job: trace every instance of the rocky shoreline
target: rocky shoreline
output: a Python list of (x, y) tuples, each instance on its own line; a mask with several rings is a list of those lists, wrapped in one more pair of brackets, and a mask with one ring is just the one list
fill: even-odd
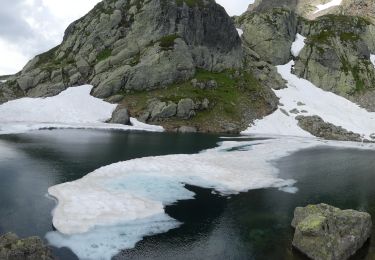
[(13, 233), (8, 233), (0, 237), (0, 259), (7, 260), (53, 260), (57, 259), (52, 255), (51, 251), (43, 242), (39, 237), (32, 237), (21, 239)]

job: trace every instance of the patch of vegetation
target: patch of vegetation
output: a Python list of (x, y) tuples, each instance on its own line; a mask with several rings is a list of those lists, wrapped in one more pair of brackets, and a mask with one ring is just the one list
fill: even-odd
[(98, 63), (100, 61), (102, 61), (110, 57), (112, 53), (112, 50), (107, 48), (105, 49), (98, 53), (100, 54), (97, 55), (97, 59)]
[(343, 57), (341, 59), (341, 70), (347, 74), (351, 73), (355, 81), (355, 87), (352, 93), (347, 93), (350, 94), (354, 94), (365, 90), (372, 87), (372, 84), (367, 83), (364, 81), (365, 75), (371, 75), (371, 71), (368, 70), (373, 66), (371, 62), (367, 60), (361, 59), (361, 63), (356, 63), (355, 65), (351, 65), (347, 59)]
[(334, 37), (334, 33), (332, 31), (328, 30), (323, 30), (317, 34), (310, 36), (309, 39), (312, 43), (313, 44), (330, 44), (330, 38), (333, 37)]
[(171, 34), (173, 35), (169, 35), (162, 37), (159, 41), (159, 45), (162, 49), (166, 50), (173, 49), (174, 43), (176, 39), (180, 37), (176, 34)]
[(151, 99), (156, 98), (162, 101), (172, 101), (176, 103), (182, 99), (186, 98), (190, 98), (195, 101), (203, 101), (206, 97), (210, 103), (209, 109), (203, 111), (199, 111), (196, 116), (188, 120), (175, 118), (169, 119), (162, 123), (167, 129), (183, 125), (197, 126), (201, 129), (217, 132), (223, 131), (223, 124), (231, 124), (236, 126), (240, 129), (246, 128), (252, 119), (246, 119), (245, 114), (251, 111), (258, 116), (268, 110), (268, 104), (264, 97), (264, 89), (254, 77), (249, 72), (242, 72), (240, 76), (235, 76), (235, 71), (225, 71), (220, 73), (210, 72), (199, 68), (196, 73), (195, 78), (200, 82), (215, 80), (219, 86), (215, 88), (203, 89), (193, 86), (190, 81), (173, 84), (165, 88), (157, 89), (150, 91), (135, 91), (125, 94), (124, 103), (129, 109), (133, 116), (141, 116), (147, 109), (147, 101)]
[(350, 32), (342, 32), (340, 35), (340, 40), (343, 41), (356, 41), (360, 40), (359, 34), (358, 36), (357, 34)]

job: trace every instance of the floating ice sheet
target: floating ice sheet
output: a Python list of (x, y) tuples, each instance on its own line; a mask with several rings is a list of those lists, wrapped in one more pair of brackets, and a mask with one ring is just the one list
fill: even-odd
[(250, 141), (224, 141), (216, 148), (204, 151), (194, 155), (173, 155), (142, 158), (114, 164), (101, 168), (76, 181), (62, 184), (49, 188), (49, 194), (58, 200), (58, 204), (53, 213), (53, 223), (58, 231), (47, 234), (47, 238), (52, 245), (59, 247), (67, 246), (81, 258), (100, 259), (108, 259), (123, 249), (132, 248), (134, 244), (145, 236), (152, 234), (161, 233), (179, 225), (164, 213), (164, 207), (180, 200), (193, 199), (195, 194), (186, 189), (183, 185), (188, 184), (205, 188), (210, 188), (223, 195), (235, 194), (253, 189), (270, 188), (277, 188), (282, 191), (294, 193), (298, 191), (294, 180), (286, 180), (278, 177), (278, 171), (272, 162), (291, 153), (301, 149), (322, 145), (374, 149), (374, 145), (346, 142), (342, 143), (325, 141), (313, 138), (275, 138)]

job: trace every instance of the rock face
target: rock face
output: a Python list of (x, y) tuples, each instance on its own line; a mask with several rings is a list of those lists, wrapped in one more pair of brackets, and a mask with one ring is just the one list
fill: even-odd
[(36, 237), (32, 237), (24, 239), (19, 239), (15, 234), (10, 233), (0, 236), (0, 259), (7, 260), (51, 260), (56, 259), (52, 255), (49, 249), (45, 246), (40, 238)]
[(325, 122), (323, 119), (318, 116), (297, 116), (298, 124), (301, 128), (315, 136), (330, 140), (349, 141), (354, 141), (359, 142), (362, 140), (359, 134), (348, 131), (340, 126), (336, 126), (330, 123)]
[(247, 12), (240, 17), (237, 22), (239, 27), (244, 31), (243, 38), (244, 44), (257, 53), (263, 61), (269, 62), (275, 65), (286, 64), (290, 59), (290, 52), (291, 46), (295, 38), (297, 31), (297, 17), (295, 13), (289, 10), (278, 8), (263, 12)]
[(344, 260), (355, 254), (356, 251), (361, 248), (371, 235), (372, 222), (371, 217), (368, 213), (351, 210), (343, 210), (324, 204), (310, 205), (306, 207), (299, 207), (295, 209), (292, 225), (295, 229), (295, 233), (293, 241), (293, 246), (305, 254), (310, 258), (316, 260)]
[[(370, 59), (370, 55), (375, 53), (375, 23), (373, 10), (375, 2), (366, 0), (344, 0), (340, 6), (330, 8), (315, 15), (316, 5), (329, 2), (324, 0), (287, 0), (283, 1), (259, 0), (252, 5), (248, 12), (235, 19), (237, 26), (243, 29), (244, 33), (242, 37), (245, 53), (249, 50), (250, 55), (265, 63), (270, 63), (274, 65), (285, 64), (291, 59), (295, 59), (294, 74), (310, 81), (320, 88), (342, 96), (356, 103), (370, 111), (375, 111), (375, 68)], [(292, 57), (289, 50), (297, 32), (306, 37), (305, 46), (296, 59)], [(254, 67), (255, 61), (248, 63)], [(262, 73), (252, 69), (258, 73)]]
[(176, 0), (104, 0), (85, 16), (70, 25), (66, 31), (63, 41), (60, 45), (53, 49), (36, 57), (27, 64), (22, 71), (0, 86), (0, 101), (8, 100), (21, 96), (39, 97), (56, 95), (67, 87), (87, 83), (94, 85), (93, 96), (105, 98), (127, 90), (144, 90), (163, 87), (172, 83), (192, 79), (198, 67), (213, 72), (242, 67), (242, 56), (241, 41), (231, 19), (222, 7), (216, 4), (214, 0), (198, 0), (194, 1)]
[(357, 103), (371, 111), (375, 111), (375, 102), (366, 97), (375, 95), (375, 69), (370, 60), (370, 54), (375, 53), (373, 42), (375, 31), (374, 25), (364, 18), (356, 17), (328, 15), (311, 22), (307, 22), (304, 27), (302, 34), (307, 35), (306, 46), (301, 52), (295, 63), (295, 74), (312, 82), (317, 86), (325, 90), (330, 91), (349, 99)]

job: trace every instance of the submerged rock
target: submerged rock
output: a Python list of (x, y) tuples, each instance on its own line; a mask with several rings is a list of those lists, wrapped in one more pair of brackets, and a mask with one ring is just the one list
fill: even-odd
[(0, 237), (0, 259), (5, 260), (49, 260), (56, 259), (51, 253), (50, 249), (44, 245), (41, 239), (37, 237), (31, 237), (23, 239), (19, 239), (14, 233), (8, 233)]
[(355, 254), (356, 251), (361, 248), (371, 235), (372, 223), (371, 217), (368, 213), (351, 210), (342, 210), (326, 204), (320, 204), (316, 205), (309, 205), (306, 207), (296, 207), (292, 224), (295, 229), (293, 242), (293, 246), (312, 259), (317, 260), (344, 260)]

